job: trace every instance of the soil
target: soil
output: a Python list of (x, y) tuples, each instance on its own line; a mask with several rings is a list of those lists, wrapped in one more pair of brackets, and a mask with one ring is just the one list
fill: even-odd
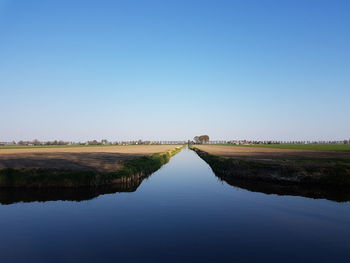
[(315, 150), (307, 150), (285, 149), (267, 148), (249, 147), (231, 146), (209, 145), (194, 145), (199, 149), (213, 155), (224, 157), (228, 157), (237, 159), (252, 160), (256, 161), (273, 162), (300, 160), (310, 160), (314, 159), (335, 160), (342, 161), (340, 160), (349, 161), (350, 159), (350, 152), (325, 151)]
[(145, 156), (174, 149), (177, 145), (135, 145), (131, 146), (119, 146), (83, 147), (61, 148), (39, 148), (17, 149), (0, 149), (0, 169), (9, 168), (39, 168), (48, 169), (71, 170), (80, 170), (109, 171), (113, 171), (118, 170), (121, 166), (121, 162), (138, 157)]

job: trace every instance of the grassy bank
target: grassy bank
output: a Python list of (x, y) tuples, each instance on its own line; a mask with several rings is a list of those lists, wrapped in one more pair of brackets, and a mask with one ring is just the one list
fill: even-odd
[(163, 165), (168, 162), (171, 157), (180, 151), (184, 147), (176, 147), (178, 148), (161, 153), (154, 154), (149, 156), (145, 156), (122, 162), (122, 168), (116, 171), (110, 172), (86, 171), (43, 169), (19, 169), (9, 168), (0, 170), (0, 187), (69, 187), (92, 186), (98, 186), (129, 181), (136, 177), (141, 177), (149, 175), (159, 169)]
[(230, 179), (234, 178), (244, 180), (270, 182), (290, 184), (323, 185), (341, 187), (350, 187), (350, 166), (345, 164), (324, 165), (318, 161), (314, 162), (310, 161), (306, 164), (299, 162), (281, 162), (267, 163), (251, 160), (239, 160), (232, 158), (228, 158), (212, 155), (195, 147), (191, 147), (200, 157), (210, 165), (216, 175), (224, 179)]
[(263, 145), (264, 144), (255, 145), (240, 145), (224, 144), (227, 146), (251, 147), (264, 148), (288, 149), (305, 150), (314, 150), (333, 151), (350, 151), (350, 144), (269, 144)]

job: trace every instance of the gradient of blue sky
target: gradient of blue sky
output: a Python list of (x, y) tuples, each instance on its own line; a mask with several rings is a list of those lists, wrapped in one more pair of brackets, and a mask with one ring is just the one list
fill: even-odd
[(75, 140), (100, 139), (105, 138), (115, 140), (138, 139), (187, 139), (206, 132), (214, 139), (341, 139), (350, 137), (350, 1), (305, 1), (203, 1), (132, 1), (61, 1), (0, 0), (0, 140), (38, 139), (45, 140), (56, 139)]

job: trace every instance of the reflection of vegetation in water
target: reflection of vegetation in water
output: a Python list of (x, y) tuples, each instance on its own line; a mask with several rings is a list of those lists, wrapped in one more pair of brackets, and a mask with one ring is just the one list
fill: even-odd
[(60, 201), (78, 201), (89, 200), (94, 198), (100, 195), (105, 194), (121, 192), (132, 192), (136, 191), (139, 186), (146, 177), (140, 178), (135, 176), (134, 178), (126, 182), (110, 185), (101, 186), (95, 187), (80, 187), (58, 188), (4, 188), (0, 189), (0, 204), (11, 204), (21, 202), (35, 202), (37, 201), (41, 202), (62, 200)]
[(230, 185), (244, 189), (254, 192), (258, 192), (268, 194), (284, 195), (299, 196), (317, 199), (326, 199), (339, 202), (343, 202), (350, 201), (350, 192), (348, 188), (342, 187), (333, 187), (309, 185), (281, 184), (271, 182), (255, 181), (248, 181), (244, 180), (225, 177), (219, 174), (215, 174), (220, 180), (224, 181)]
[(5, 187), (70, 187), (93, 186), (108, 185), (128, 181), (133, 175), (142, 176), (146, 176), (158, 170), (163, 164), (167, 163), (172, 156), (181, 151), (182, 147), (178, 147), (175, 149), (162, 153), (145, 156), (126, 161), (122, 163), (122, 168), (116, 171), (112, 172), (86, 171), (61, 170), (39, 169), (11, 169), (11, 168), (0, 170), (0, 186)]
[(306, 180), (302, 181), (293, 180), (295, 174), (301, 172), (295, 167), (275, 167), (275, 165), (248, 161), (234, 160), (230, 158), (224, 158), (212, 155), (193, 147), (191, 147), (201, 158), (209, 164), (216, 176), (230, 185), (246, 189), (251, 191), (269, 194), (288, 195), (301, 196), (313, 198), (322, 198), (340, 202), (346, 201), (350, 201), (349, 175), (345, 177), (347, 171), (343, 171), (344, 167), (338, 167), (332, 168), (336, 173), (340, 171), (339, 176), (327, 177), (320, 181), (318, 177), (315, 181)]

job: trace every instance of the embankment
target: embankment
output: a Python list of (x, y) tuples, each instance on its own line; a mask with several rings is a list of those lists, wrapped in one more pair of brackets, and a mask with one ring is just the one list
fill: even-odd
[(222, 157), (213, 155), (194, 147), (189, 147), (193, 150), (210, 166), (217, 177), (221, 180), (226, 182), (227, 184), (254, 192), (270, 194), (300, 196), (317, 199), (321, 198), (339, 202), (343, 202), (350, 201), (350, 187), (349, 180), (350, 174), (348, 166), (331, 164), (331, 166), (323, 167), (316, 160), (311, 167), (309, 161), (306, 165), (298, 165), (294, 163), (282, 163), (276, 162), (262, 163), (257, 161), (251, 160), (236, 159), (228, 157)]
[(4, 188), (17, 187), (35, 188), (52, 187), (94, 187), (115, 184), (126, 183), (146, 177), (159, 169), (163, 165), (168, 162), (171, 157), (183, 149), (183, 147), (178, 147), (165, 152), (139, 157), (132, 159), (123, 161), (119, 164), (120, 168), (115, 171), (80, 170), (49, 169), (49, 168), (22, 169), (14, 168), (7, 168), (0, 170), (0, 187)]

